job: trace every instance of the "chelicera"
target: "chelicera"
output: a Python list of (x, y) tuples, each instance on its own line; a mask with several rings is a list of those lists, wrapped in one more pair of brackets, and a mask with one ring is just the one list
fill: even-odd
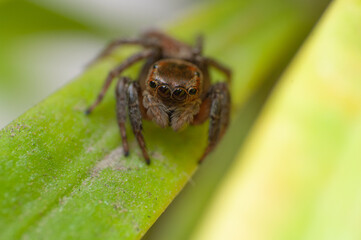
[[(121, 45), (139, 45), (143, 47), (142, 51), (131, 56), (109, 72), (102, 89), (94, 103), (85, 112), (89, 114), (101, 102), (113, 79), (120, 75), (123, 71), (139, 61), (146, 60), (135, 82), (128, 77), (120, 76), (116, 87), (117, 119), (125, 155), (129, 155), (129, 148), (126, 133), (125, 123), (128, 109), (128, 113), (133, 132), (140, 147), (146, 163), (150, 164), (150, 159), (142, 132), (142, 119), (151, 120), (161, 127), (170, 127), (177, 132), (189, 125), (203, 124), (209, 118), (209, 125), (208, 144), (199, 160), (199, 164), (212, 151), (223, 135), (228, 126), (230, 113), (230, 97), (228, 85), (231, 78), (231, 71), (215, 60), (202, 55), (203, 42), (201, 37), (198, 37), (194, 46), (188, 45), (158, 31), (148, 31), (136, 39), (123, 39), (115, 40), (106, 47), (96, 60), (111, 54), (115, 48)], [(213, 67), (224, 73), (226, 81), (212, 84), (209, 72), (209, 67)]]

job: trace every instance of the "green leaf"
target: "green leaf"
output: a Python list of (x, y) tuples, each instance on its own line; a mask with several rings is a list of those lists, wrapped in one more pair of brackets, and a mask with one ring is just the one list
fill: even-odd
[(333, 3), (284, 76), (267, 105), (255, 127), (239, 155), (233, 168), (220, 187), (215, 198), (203, 219), (201, 226), (193, 237), (197, 239), (241, 239), (360, 239), (361, 193), (360, 185), (361, 153), (361, 36), (358, 31), (361, 27), (361, 3), (355, 0), (340, 0)]
[[(1, 230), (0, 239), (16, 239), (21, 238), (40, 239), (57, 238), (55, 239), (84, 238), (88, 239), (111, 238), (133, 239), (141, 237), (165, 209), (186, 183), (197, 167), (196, 163), (206, 145), (207, 126), (190, 127), (184, 132), (176, 133), (169, 129), (162, 129), (149, 122), (144, 123), (145, 138), (152, 157), (152, 165), (146, 166), (130, 131), (131, 153), (130, 158), (124, 158), (120, 146), (120, 139), (115, 119), (115, 107), (113, 94), (108, 94), (102, 104), (88, 117), (82, 113), (95, 98), (107, 73), (116, 64), (115, 60), (107, 59), (88, 70), (77, 79), (27, 112), (0, 132), (0, 191), (1, 209), (0, 222)], [(198, 14), (186, 25), (175, 26), (178, 30), (187, 29), (184, 33), (189, 38), (198, 32), (198, 25), (202, 26), (208, 40), (225, 33), (222, 28), (213, 27), (211, 20), (218, 16), (221, 8), (234, 9), (229, 15), (225, 15), (222, 20), (225, 24), (234, 20), (240, 13), (236, 11), (240, 3), (231, 0), (200, 9)], [(244, 34), (234, 34), (237, 30), (237, 25), (233, 25), (220, 41), (207, 43), (207, 53), (215, 57), (220, 51), (230, 57), (228, 64), (242, 56), (235, 52), (229, 42), (240, 42)], [(120, 61), (131, 51), (119, 51), (116, 59)], [(135, 75), (137, 67), (126, 73)], [(236, 94), (240, 89), (236, 87), (231, 90)], [(236, 76), (235, 82), (241, 80)]]
[[(161, 129), (149, 122), (144, 123), (145, 137), (152, 156), (152, 166), (146, 166), (130, 131), (131, 141), (131, 155), (128, 159), (123, 157), (114, 111), (115, 106), (113, 94), (108, 94), (103, 102), (90, 117), (84, 116), (83, 111), (93, 101), (101, 86), (104, 78), (111, 68), (132, 51), (120, 50), (114, 58), (103, 61), (90, 69), (77, 79), (23, 115), (0, 132), (0, 194), (1, 208), (0, 223), (1, 229), (0, 238), (5, 239), (29, 238), (34, 239), (80, 239), (118, 238), (127, 239), (140, 238), (154, 222), (183, 187), (197, 168), (196, 163), (206, 144), (207, 126), (190, 127), (184, 132), (176, 133), (168, 129)], [(263, 1), (233, 1), (229, 0), (216, 3), (193, 10), (190, 14), (169, 27), (169, 32), (191, 43), (194, 36), (202, 29), (206, 39), (206, 54), (218, 58), (234, 70), (234, 83), (232, 89), (235, 115), (239, 114), (246, 101), (257, 92), (265, 82), (272, 83), (312, 25), (317, 11), (304, 15), (304, 10), (317, 9), (313, 4), (290, 3), (286, 1), (268, 4)], [(260, 6), (266, 8), (265, 14), (257, 14)], [(135, 76), (137, 67), (126, 73)], [(223, 145), (218, 151), (226, 152), (227, 148)], [(235, 142), (233, 146), (236, 149), (239, 143)]]

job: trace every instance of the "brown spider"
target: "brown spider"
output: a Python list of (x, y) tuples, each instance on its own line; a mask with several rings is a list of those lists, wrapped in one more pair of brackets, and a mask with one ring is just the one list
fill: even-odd
[[(200, 124), (210, 119), (209, 128), (208, 145), (200, 159), (199, 163), (212, 151), (225, 131), (229, 123), (230, 107), (230, 96), (228, 87), (231, 77), (231, 71), (213, 59), (202, 56), (202, 38), (198, 37), (194, 47), (188, 45), (158, 31), (150, 31), (145, 33), (138, 39), (123, 39), (115, 40), (106, 47), (96, 60), (109, 55), (116, 47), (126, 44), (141, 45), (144, 50), (129, 57), (108, 74), (102, 89), (94, 103), (85, 111), (88, 115), (102, 100), (113, 79), (124, 70), (140, 60), (146, 59), (136, 82), (126, 77), (120, 77), (116, 86), (117, 118), (123, 145), (125, 156), (129, 155), (129, 148), (127, 140), (125, 124), (126, 120), (126, 108), (128, 107), (129, 116), (133, 131), (147, 164), (151, 164), (142, 132), (142, 118), (153, 121), (161, 127), (171, 126), (176, 132), (189, 124), (194, 125)], [(225, 74), (227, 82), (211, 83), (208, 67), (213, 66)]]

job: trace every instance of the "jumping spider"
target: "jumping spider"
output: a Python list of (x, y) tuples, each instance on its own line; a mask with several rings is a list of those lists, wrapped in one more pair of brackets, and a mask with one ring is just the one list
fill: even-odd
[[(194, 125), (200, 124), (210, 119), (209, 128), (208, 145), (200, 159), (199, 163), (212, 151), (225, 131), (229, 123), (230, 107), (230, 96), (228, 87), (231, 77), (231, 71), (213, 59), (202, 56), (202, 38), (198, 36), (195, 46), (190, 46), (158, 31), (150, 31), (145, 33), (139, 39), (123, 39), (115, 40), (106, 47), (96, 60), (107, 56), (117, 47), (125, 44), (142, 46), (144, 50), (129, 57), (114, 69), (110, 71), (96, 100), (87, 110), (88, 115), (101, 102), (113, 79), (118, 76), (121, 72), (140, 60), (146, 60), (135, 82), (126, 77), (120, 77), (116, 87), (117, 117), (125, 155), (129, 155), (129, 148), (127, 140), (125, 124), (126, 120), (127, 107), (132, 128), (146, 163), (151, 164), (142, 132), (142, 119), (152, 120), (161, 127), (171, 126), (176, 132), (189, 124)], [(209, 69), (211, 65), (225, 74), (226, 82), (211, 84)]]

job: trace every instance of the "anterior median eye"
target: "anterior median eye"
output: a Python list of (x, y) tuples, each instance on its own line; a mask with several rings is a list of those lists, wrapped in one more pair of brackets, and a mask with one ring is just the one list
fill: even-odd
[(191, 95), (195, 95), (197, 93), (197, 89), (195, 88), (189, 88), (188, 93)]
[(173, 92), (173, 98), (179, 101), (180, 101), (184, 100), (187, 96), (187, 94), (185, 90), (178, 88), (179, 89), (175, 89)]
[(164, 85), (163, 85), (159, 87), (158, 90), (158, 94), (163, 97), (170, 97), (171, 93), (169, 87), (168, 87)]
[(149, 85), (151, 88), (155, 88), (157, 85), (155, 81), (151, 81), (150, 80)]

